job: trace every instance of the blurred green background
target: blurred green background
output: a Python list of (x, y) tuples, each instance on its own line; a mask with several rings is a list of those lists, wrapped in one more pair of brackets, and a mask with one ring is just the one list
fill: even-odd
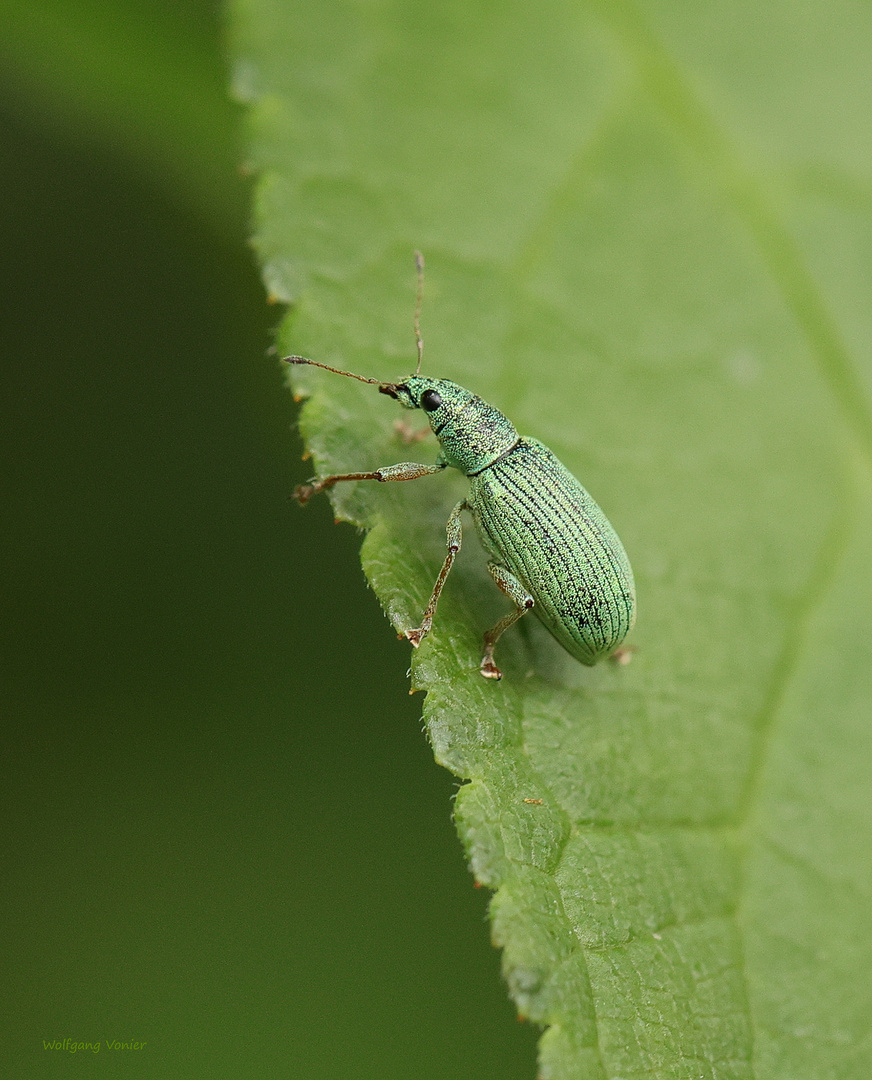
[[(420, 699), (407, 696), (408, 646), (395, 640), (357, 566), (358, 536), (333, 524), (326, 501), (300, 511), (286, 496), (307, 473), (278, 363), (265, 355), (280, 312), (269, 307), (247, 246), (249, 183), (237, 173), (239, 112), (226, 98), (219, 15), (212, 2), (45, 1), (18, 9), (5, 3), (0, 61), (3, 191), (3, 616), (4, 1075), (32, 1079), (73, 1074), (140, 1077), (533, 1077), (536, 1032), (514, 1021), (486, 924), (487, 895), (474, 889), (449, 817), (454, 780), (434, 765), (419, 724)], [(101, 1042), (100, 1053), (44, 1050), (44, 1039)], [(142, 1040), (142, 1051), (108, 1051), (105, 1040)]]

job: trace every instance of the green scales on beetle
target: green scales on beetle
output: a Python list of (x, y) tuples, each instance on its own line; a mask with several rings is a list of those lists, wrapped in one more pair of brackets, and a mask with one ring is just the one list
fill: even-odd
[(297, 488), (294, 495), (302, 505), (316, 494), (342, 481), (373, 480), (383, 482), (413, 480), (453, 466), (470, 480), (468, 495), (452, 509), (447, 526), (447, 553), (419, 627), (405, 632), (416, 648), (430, 630), (439, 597), (461, 545), (461, 513), (469, 510), (489, 559), (488, 569), (496, 584), (514, 603), (516, 608), (485, 633), (481, 672), (486, 678), (502, 678), (494, 659), (494, 649), (501, 634), (530, 609), (570, 654), (588, 666), (616, 652), (635, 621), (635, 591), (632, 571), (622, 544), (606, 516), (579, 482), (543, 443), (520, 435), (502, 412), (454, 382), (420, 376), (423, 346), (419, 325), (424, 259), (417, 252), (418, 288), (414, 323), (418, 362), (416, 373), (400, 383), (380, 382), (297, 356), (285, 357), (286, 363), (312, 365), (374, 385), (408, 409), (423, 409), (442, 448), (434, 465), (404, 462), (375, 470), (321, 477)]

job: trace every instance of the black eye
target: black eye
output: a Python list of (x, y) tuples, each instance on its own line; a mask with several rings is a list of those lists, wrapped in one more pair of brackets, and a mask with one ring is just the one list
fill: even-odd
[(421, 396), (420, 402), (423, 409), (428, 412), (434, 411), (440, 407), (442, 403), (442, 399), (438, 392), (432, 389), (427, 389)]

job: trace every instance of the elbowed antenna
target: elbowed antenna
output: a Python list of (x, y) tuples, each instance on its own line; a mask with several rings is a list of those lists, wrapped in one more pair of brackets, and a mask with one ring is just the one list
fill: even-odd
[[(419, 375), (422, 364), (423, 352), (423, 343), (420, 327), (420, 317), (422, 302), (425, 264), (423, 254), (417, 249), (414, 254), (417, 274), (417, 284), (416, 301), (413, 322), (417, 353), (417, 365), (415, 375)], [(365, 377), (297, 355), (282, 357), (282, 362), (292, 365), (304, 365), (315, 366), (331, 372), (349, 377), (365, 383), (379, 386), (386, 393), (392, 396), (396, 396), (393, 392), (398, 384)]]
[(425, 264), (423, 254), (418, 250), (414, 251), (417, 276), (417, 284), (416, 301), (413, 324), (417, 351), (417, 366), (415, 374), (419, 375), (422, 364), (423, 350), (423, 342), (420, 329), (420, 317), (422, 302)]
[(349, 372), (300, 356), (295, 355), (282, 358), (282, 362), (292, 365), (304, 365), (315, 366), (334, 373), (349, 377), (365, 383), (378, 386), (380, 392), (394, 398), (398, 397), (396, 391), (398, 384), (365, 377)]
[(331, 372), (353, 378), (368, 384), (379, 385), (393, 385), (374, 379), (365, 377), (339, 369), (330, 366), (301, 356), (294, 355), (282, 358), (282, 361), (290, 365), (306, 365), (315, 366)]

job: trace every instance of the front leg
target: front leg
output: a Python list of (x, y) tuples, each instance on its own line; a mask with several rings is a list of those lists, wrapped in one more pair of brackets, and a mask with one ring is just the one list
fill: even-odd
[(457, 554), (460, 550), (462, 539), (462, 528), (460, 515), (464, 509), (471, 509), (465, 498), (459, 502), (452, 510), (447, 523), (447, 539), (448, 553), (438, 576), (429, 602), (423, 616), (421, 626), (415, 629), (406, 631), (405, 635), (416, 648), (430, 630), (440, 594)]
[(403, 462), (371, 472), (339, 474), (314, 479), (308, 483), (298, 486), (293, 493), (293, 497), (302, 505), (315, 495), (342, 481), (373, 480), (383, 482), (413, 480), (422, 476), (439, 472), (445, 468), (446, 464), (427, 465), (419, 463)]

